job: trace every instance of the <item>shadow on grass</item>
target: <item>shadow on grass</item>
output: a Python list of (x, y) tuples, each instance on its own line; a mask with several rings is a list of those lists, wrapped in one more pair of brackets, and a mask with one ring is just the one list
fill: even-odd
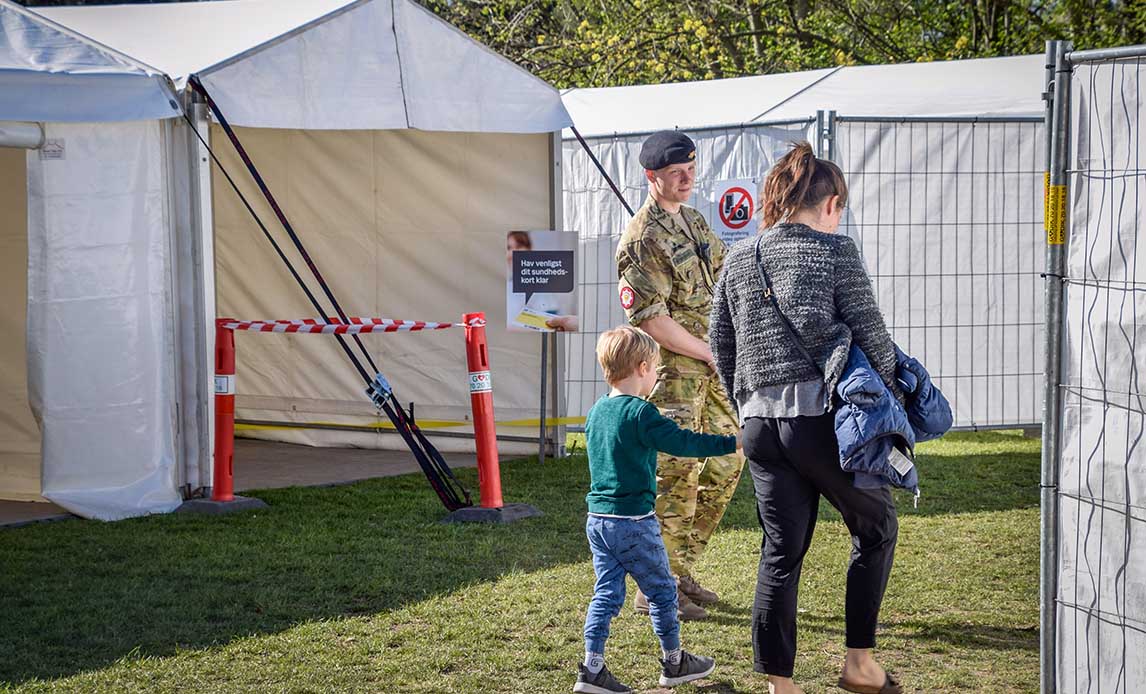
[[(225, 517), (165, 515), (111, 523), (75, 521), (0, 531), (0, 685), (62, 677), (107, 666), (124, 657), (161, 657), (254, 635), (278, 632), (307, 621), (383, 612), (516, 572), (528, 572), (589, 559), (583, 532), (588, 473), (583, 456), (540, 465), (528, 458), (501, 467), (508, 502), (525, 501), (540, 507), (546, 516), (506, 526), (441, 524), (445, 514), (420, 475), (379, 479), (342, 487), (282, 489), (250, 493), (270, 503), (270, 509)], [(922, 450), (919, 462), (925, 497), (917, 512), (900, 496), (901, 515), (999, 510), (1037, 506), (1038, 444), (1005, 435), (980, 435), (942, 441)], [(722, 527), (757, 528), (750, 480), (744, 476)], [(477, 489), (475, 470), (459, 470), (458, 475), (469, 488)], [(917, 628), (938, 640), (944, 625), (921, 624)], [(716, 614), (717, 620), (743, 623), (744, 614)], [(982, 633), (983, 642), (1007, 641), (1007, 634)], [(964, 628), (952, 625), (952, 638), (958, 639)]]
[[(952, 433), (939, 440), (920, 445), (916, 451), (921, 493), (918, 508), (914, 508), (911, 492), (894, 490), (899, 518), (1034, 508), (1039, 507), (1040, 444), (1038, 440), (1023, 438), (1019, 432)], [(722, 528), (759, 529), (751, 480), (746, 467), (739, 486), (721, 524)], [(819, 520), (841, 520), (837, 511), (826, 501), (821, 500)]]
[[(527, 572), (589, 558), (584, 533), (584, 493), (589, 481), (583, 458), (540, 465), (528, 459), (501, 466), (507, 502), (526, 501), (542, 509), (546, 516), (505, 526), (441, 524), (445, 512), (420, 475), (378, 479), (341, 487), (284, 489), (249, 492), (271, 504), (269, 509), (221, 517), (166, 515), (109, 523), (80, 520), (0, 531), (0, 685), (57, 678), (107, 666), (124, 657), (168, 656), (182, 649), (197, 649), (251, 635), (278, 632), (310, 620), (378, 613), (514, 572)], [(469, 488), (477, 490), (476, 472), (462, 469), (456, 474)]]
[[(881, 638), (899, 639), (918, 644), (920, 649), (927, 650), (927, 642), (942, 644), (944, 648), (971, 649), (991, 651), (1005, 651), (1009, 650), (1038, 652), (1039, 648), (1037, 627), (1019, 627), (961, 622), (956, 620), (933, 617), (925, 620), (921, 619), (880, 620), (879, 626)], [(815, 633), (837, 637), (842, 641), (845, 635), (845, 621), (841, 615), (800, 614), (798, 618), (801, 628)]]

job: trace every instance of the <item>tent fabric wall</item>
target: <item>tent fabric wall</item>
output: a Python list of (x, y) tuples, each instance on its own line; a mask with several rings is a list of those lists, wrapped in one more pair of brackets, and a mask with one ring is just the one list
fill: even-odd
[(1059, 517), (1056, 668), (1059, 692), (1109, 691), (1128, 692), (1146, 691), (1146, 661), (1139, 656), (1146, 647), (1146, 535), (1143, 531), (1142, 499), (1146, 493), (1146, 410), (1142, 380), (1146, 364), (1146, 306), (1141, 288), (1146, 285), (1146, 240), (1143, 219), (1146, 179), (1142, 174), (1146, 153), (1141, 60), (1109, 63), (1085, 63), (1074, 67), (1072, 133), (1073, 151), (1069, 153), (1070, 216), (1066, 274), (1062, 388), (1063, 405), (1058, 486)]
[(43, 500), (40, 494), (40, 432), (28, 405), (26, 341), (28, 244), (27, 235), (27, 196), (25, 151), (21, 149), (0, 148), (0, 271), (0, 293), (5, 299), (0, 310), (0, 360), (5, 366), (0, 372), (0, 499), (26, 501)]
[[(239, 136), (348, 315), (457, 322), (465, 312), (484, 311), (487, 317), (496, 414), (499, 421), (537, 417), (538, 336), (505, 331), (505, 234), (512, 229), (548, 229), (550, 218), (550, 136), (392, 131), (306, 131), (239, 128)], [(239, 419), (367, 425), (377, 420), (377, 413), (364, 395), (361, 380), (330, 335), (236, 334), (238, 413)], [(314, 310), (221, 175), (214, 176), (219, 315), (243, 319), (313, 318)], [(463, 331), (453, 329), (434, 332), (365, 335), (361, 338), (403, 402), (415, 402), (418, 419), (467, 422), (470, 411)], [(246, 435), (318, 445), (402, 446), (399, 438), (325, 431), (264, 429)], [(230, 144), (216, 145), (218, 154), (302, 275), (310, 277), (275, 218), (245, 173)], [(224, 144), (226, 135), (214, 127), (211, 141)], [(322, 297), (316, 283), (309, 282), (315, 294)]]
[(1045, 130), (1040, 122), (880, 122), (847, 119), (837, 123), (836, 157), (849, 184), (848, 212), (843, 229), (858, 242), (875, 286), (878, 301), (892, 336), (906, 352), (920, 357), (952, 404), (957, 426), (972, 428), (1032, 425), (1040, 421), (1042, 409), (1043, 310), (1041, 273), (1044, 263), (1041, 209)]
[(46, 124), (46, 135), (65, 143), (62, 157), (54, 159), (28, 154), (28, 363), (30, 403), (43, 435), (42, 466), (43, 497), (81, 516), (106, 520), (174, 510), (182, 501), (176, 483), (174, 366), (168, 257), (171, 228), (168, 210), (166, 145), (159, 120), (128, 123)]
[[(581, 332), (567, 336), (566, 399), (569, 416), (584, 416), (595, 401), (608, 390), (594, 355), (598, 333), (626, 322), (617, 294), (615, 255), (618, 240), (628, 221), (629, 217), (578, 141), (563, 142), (565, 227), (579, 233), (581, 261), (578, 270), (579, 299), (582, 313)], [(710, 214), (707, 203), (718, 180), (758, 177), (788, 150), (791, 142), (808, 138), (809, 123), (784, 128), (760, 126), (707, 130), (690, 134), (697, 146), (698, 172), (693, 201), (706, 215)], [(637, 156), (645, 136), (621, 136), (587, 140), (594, 154), (624, 194), (627, 202), (635, 210), (644, 202), (649, 188)]]

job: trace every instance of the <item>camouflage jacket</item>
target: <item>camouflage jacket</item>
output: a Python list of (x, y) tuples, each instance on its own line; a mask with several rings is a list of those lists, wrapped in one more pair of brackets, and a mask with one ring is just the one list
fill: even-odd
[[(621, 237), (616, 257), (618, 267), (620, 300), (629, 322), (637, 327), (646, 320), (664, 315), (672, 318), (694, 336), (707, 342), (709, 318), (715, 284), (724, 259), (725, 247), (696, 209), (682, 205), (681, 213), (692, 233), (685, 231), (650, 197), (628, 224)], [(709, 374), (710, 370), (702, 361), (661, 349), (661, 374)]]

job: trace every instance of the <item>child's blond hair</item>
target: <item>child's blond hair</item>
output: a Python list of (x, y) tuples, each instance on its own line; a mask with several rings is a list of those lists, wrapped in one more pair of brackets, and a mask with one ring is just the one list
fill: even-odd
[(643, 360), (655, 366), (659, 353), (659, 345), (651, 336), (637, 328), (625, 325), (607, 331), (601, 334), (596, 346), (596, 355), (604, 373), (605, 380), (609, 385), (613, 385), (631, 375)]

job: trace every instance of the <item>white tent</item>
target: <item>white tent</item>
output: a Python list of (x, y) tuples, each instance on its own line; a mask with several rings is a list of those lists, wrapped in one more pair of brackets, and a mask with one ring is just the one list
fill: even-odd
[[(162, 73), (46, 21), (17, 6), (0, 1), (0, 121), (8, 121), (0, 130), (11, 135), (32, 131), (34, 138), (5, 137), (0, 144), (40, 147), (32, 150), (0, 147), (0, 211), (5, 283), (0, 350), (5, 362), (0, 409), (0, 490), (4, 499), (34, 500), (42, 495), (82, 514), (97, 506), (113, 517), (143, 510), (170, 510), (179, 504), (173, 426), (175, 365), (168, 319), (171, 290), (166, 244), (169, 230), (160, 154), (162, 122), (180, 113), (173, 90)], [(104, 357), (95, 369), (92, 357)]]
[[(842, 166), (851, 188), (847, 232), (857, 239), (873, 276), (881, 306), (897, 342), (926, 363), (954, 404), (957, 425), (967, 428), (1032, 425), (1040, 420), (1042, 215), (1043, 129), (1043, 55), (952, 62), (849, 67), (701, 82), (564, 91), (563, 98), (581, 135), (635, 209), (648, 193), (637, 155), (645, 135), (660, 129), (682, 129), (692, 136), (698, 147), (698, 178), (693, 202), (714, 224), (717, 189), (725, 181), (748, 180), (757, 189), (769, 167), (797, 139), (807, 139)], [(616, 293), (613, 253), (628, 216), (580, 144), (568, 132), (564, 143), (565, 223), (581, 235), (584, 255), (581, 304), (587, 317), (582, 335), (570, 337), (567, 383), (569, 413), (583, 413), (600, 393), (598, 369), (592, 356), (594, 333), (624, 321)]]
[[(504, 238), (509, 229), (560, 228), (558, 134), (570, 122), (555, 90), (472, 41), (410, 0), (231, 0), (209, 3), (44, 8), (39, 13), (84, 41), (109, 46), (171, 78), (189, 114), (282, 245), (289, 246), (226, 139), (185, 87), (196, 74), (233, 126), (345, 308), (353, 315), (454, 321), (466, 310), (487, 312), (498, 421), (536, 417), (541, 343), (504, 333)], [(100, 275), (105, 258), (86, 252), (86, 229), (98, 214), (154, 204), (153, 228), (166, 232), (146, 249), (163, 261), (153, 279), (167, 281), (166, 311), (145, 328), (166, 334), (175, 407), (165, 422), (138, 428), (142, 436), (175, 441), (173, 490), (210, 486), (214, 318), (217, 314), (251, 319), (310, 317), (315, 313), (225, 182), (208, 164), (208, 154), (183, 121), (139, 120), (130, 127), (154, 130), (153, 151), (120, 150), (156, 181), (155, 191), (138, 187), (115, 198), (95, 189), (91, 204), (68, 204), (67, 196), (109, 176), (70, 177), (45, 208), (52, 217), (59, 207), (77, 214), (74, 266), (42, 264), (42, 271)], [(352, 369), (332, 340), (320, 337), (238, 334), (238, 417), (298, 424), (371, 425), (377, 417)], [(461, 334), (447, 333), (363, 338), (402, 399), (415, 402), (420, 420), (467, 421), (468, 395)], [(101, 490), (97, 483), (113, 456), (132, 469), (147, 463), (121, 446), (94, 454), (78, 435), (59, 451), (66, 468), (86, 470), (76, 485), (93, 499), (76, 512), (104, 519), (168, 509), (169, 504), (150, 505), (131, 489)], [(105, 320), (107, 340), (55, 355), (77, 372), (98, 373), (100, 364), (126, 356), (121, 319)], [(397, 438), (342, 431), (274, 428), (256, 432), (261, 436), (325, 445), (400, 446)], [(66, 138), (68, 161), (109, 130), (107, 125), (64, 126), (46, 109), (21, 113), (18, 118), (43, 122), (48, 138)], [(33, 53), (45, 85), (51, 76), (51, 47), (10, 42), (5, 31), (4, 45), (17, 56)], [(96, 163), (116, 158), (106, 151), (91, 154)], [(76, 408), (68, 415), (81, 420), (93, 411)], [(35, 349), (41, 338), (30, 330), (27, 343)], [(0, 468), (0, 497), (10, 484)], [(74, 338), (92, 340), (91, 331), (76, 331)], [(29, 261), (33, 285), (39, 259)], [(67, 384), (83, 393), (86, 382)]]

